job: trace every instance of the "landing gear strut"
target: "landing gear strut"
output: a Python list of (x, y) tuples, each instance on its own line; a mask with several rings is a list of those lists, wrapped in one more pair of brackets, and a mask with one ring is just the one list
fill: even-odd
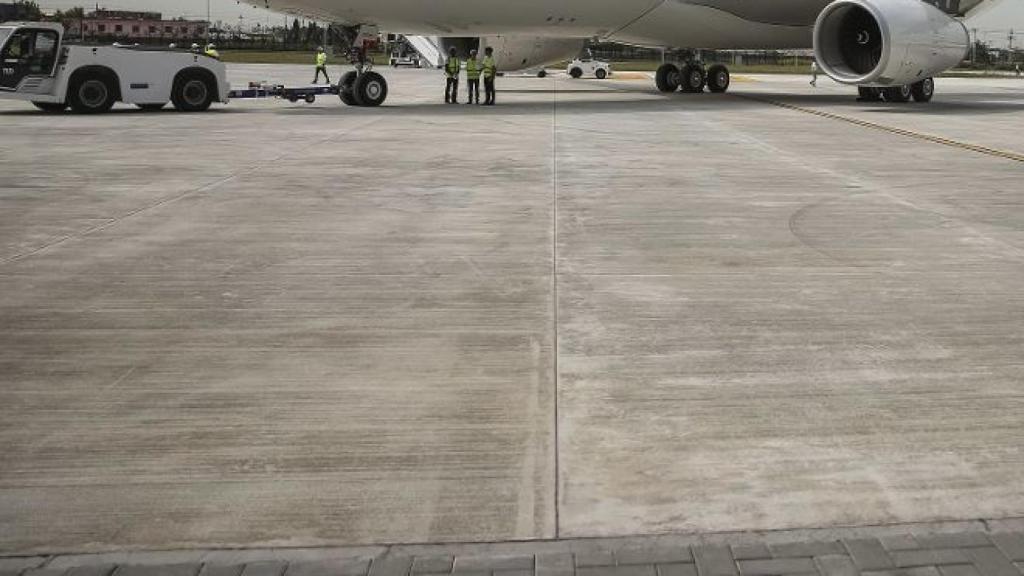
[(929, 77), (913, 84), (880, 88), (862, 86), (858, 88), (859, 97), (857, 101), (868, 102), (878, 102), (883, 100), (892, 103), (906, 103), (912, 99), (916, 102), (923, 103), (930, 102), (934, 96), (935, 88), (934, 79)]
[(662, 64), (658, 69), (655, 76), (656, 85), (659, 91), (668, 93), (680, 90), (687, 93), (702, 93), (705, 87), (713, 93), (725, 93), (729, 88), (731, 81), (730, 73), (727, 67), (718, 63), (706, 69), (701, 62), (690, 62), (681, 66), (673, 63)]
[(339, 84), (339, 98), (347, 105), (351, 106), (374, 107), (379, 106), (385, 102), (388, 94), (388, 83), (382, 75), (373, 71), (373, 63), (367, 56), (368, 45), (376, 42), (376, 34), (370, 34), (361, 27), (349, 27), (342, 30), (350, 44), (349, 59), (355, 69), (343, 75)]

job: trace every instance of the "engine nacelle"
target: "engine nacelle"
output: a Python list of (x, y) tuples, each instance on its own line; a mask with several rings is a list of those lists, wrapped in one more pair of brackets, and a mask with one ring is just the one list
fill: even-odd
[(457, 38), (447, 37), (441, 39), (440, 44), (445, 56), (453, 46), (460, 58), (465, 58), (471, 49), (477, 49), (481, 58), (486, 47), (494, 48), (496, 62), (500, 70), (507, 72), (530, 69), (570, 59), (578, 54), (584, 46), (584, 40), (540, 37), (514, 36), (489, 36), (478, 38)]
[(966, 55), (970, 46), (969, 34), (963, 23), (922, 0), (836, 0), (827, 6), (818, 17), (814, 32), (814, 49), (817, 60), (823, 71), (838, 82), (864, 86), (900, 86), (914, 83), (956, 66)]

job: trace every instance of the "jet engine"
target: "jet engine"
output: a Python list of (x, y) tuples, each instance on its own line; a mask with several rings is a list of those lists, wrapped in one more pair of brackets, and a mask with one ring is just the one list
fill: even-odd
[(500, 70), (507, 72), (535, 68), (573, 58), (580, 52), (584, 45), (584, 39), (571, 39), (518, 36), (488, 36), (477, 38), (442, 38), (440, 43), (444, 55), (448, 54), (450, 48), (455, 47), (460, 57), (465, 58), (471, 49), (477, 49), (481, 58), (486, 47), (494, 48), (496, 62)]
[(819, 14), (814, 31), (814, 49), (817, 60), (823, 71), (838, 82), (866, 86), (901, 86), (916, 83), (955, 66), (964, 58), (970, 47), (969, 33), (962, 22), (922, 0), (835, 0)]

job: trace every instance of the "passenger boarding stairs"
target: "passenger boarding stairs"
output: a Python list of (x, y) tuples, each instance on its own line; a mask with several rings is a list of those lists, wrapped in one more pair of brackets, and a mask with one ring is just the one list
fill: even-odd
[(434, 67), (442, 68), (445, 59), (441, 47), (440, 37), (416, 36), (405, 36), (406, 41), (417, 51), (424, 60)]

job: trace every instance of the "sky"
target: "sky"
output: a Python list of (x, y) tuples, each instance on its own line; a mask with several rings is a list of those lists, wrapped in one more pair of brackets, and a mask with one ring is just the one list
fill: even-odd
[[(980, 17), (968, 23), (970, 27), (979, 29), (979, 38), (999, 46), (1006, 46), (1007, 29), (1015, 28), (1018, 35), (1014, 46), (1024, 46), (1024, 0), (1002, 0)], [(108, 0), (100, 2), (100, 6), (111, 9), (142, 10), (162, 11), (168, 17), (182, 16), (199, 19), (206, 19), (207, 0)], [(236, 23), (241, 22), (247, 26), (257, 23), (277, 25), (285, 24), (285, 16), (261, 9), (253, 8), (244, 1), (232, 0), (210, 0), (212, 16), (212, 20)], [(96, 0), (89, 2), (82, 0), (36, 0), (45, 9), (64, 9), (77, 6), (95, 7)]]

